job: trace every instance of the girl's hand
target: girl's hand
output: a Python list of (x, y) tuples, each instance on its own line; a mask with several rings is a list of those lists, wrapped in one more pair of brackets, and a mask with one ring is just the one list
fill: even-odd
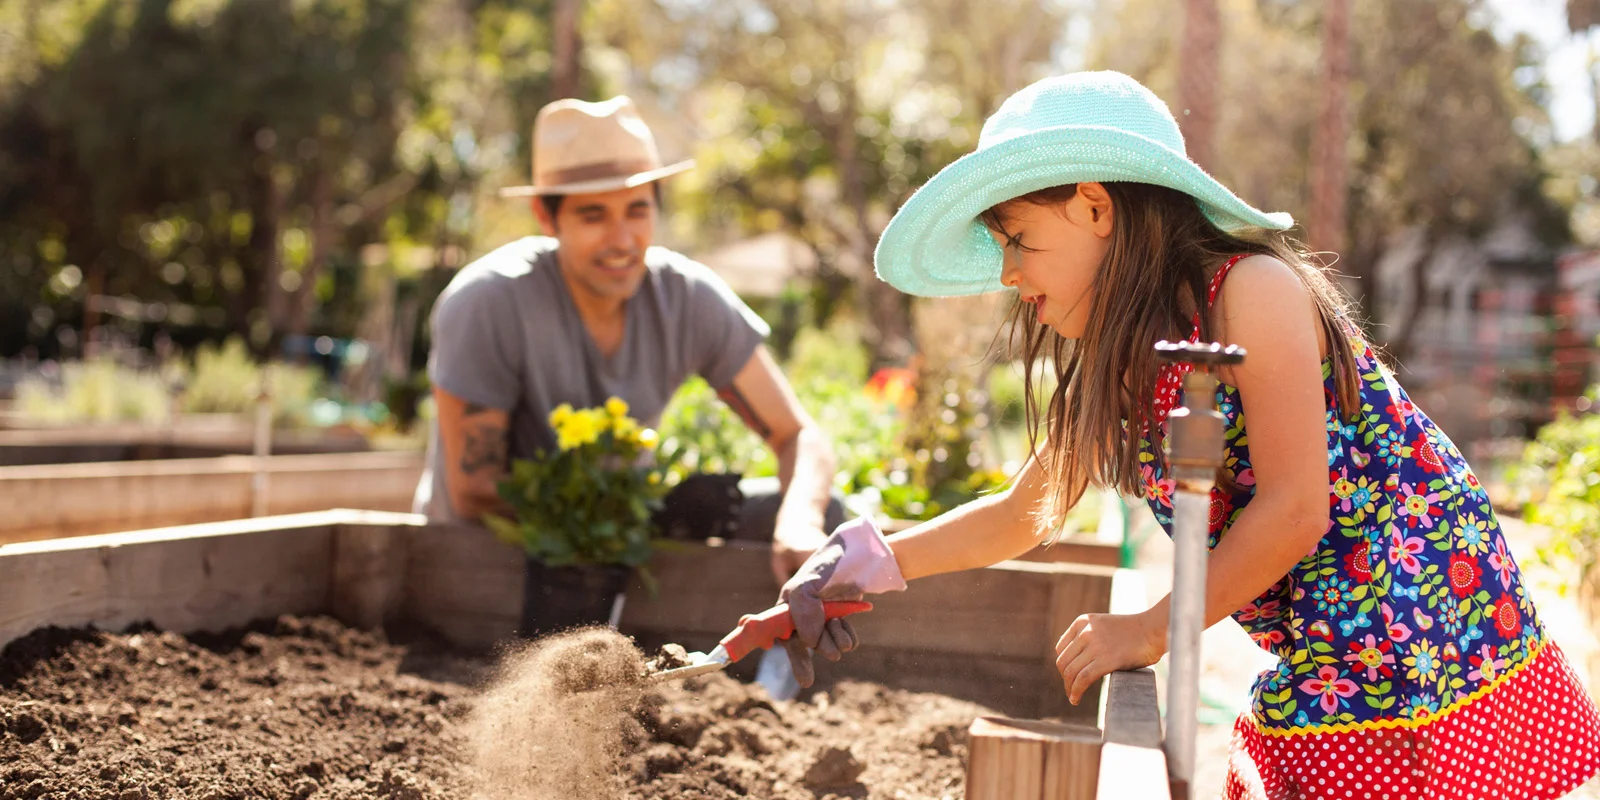
[(1166, 629), (1154, 621), (1149, 612), (1131, 615), (1109, 614), (1087, 614), (1079, 616), (1059, 639), (1056, 648), (1056, 664), (1070, 702), (1076, 706), (1083, 695), (1096, 680), (1114, 671), (1141, 668), (1155, 664), (1165, 652)]

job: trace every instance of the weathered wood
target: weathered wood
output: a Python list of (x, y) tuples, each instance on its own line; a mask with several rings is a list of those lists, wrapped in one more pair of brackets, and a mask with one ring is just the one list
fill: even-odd
[(409, 622), (432, 629), (457, 646), (470, 649), (488, 649), (515, 636), (520, 619), (524, 580), (524, 559), (520, 550), (496, 539), (490, 531), (477, 526), (428, 524), (420, 516), (402, 524), (406, 552), (400, 614)]
[(1067, 699), (1066, 689), (1055, 663), (1055, 647), (1061, 636), (1080, 615), (1088, 613), (1106, 613), (1111, 607), (1114, 577), (1118, 571), (1106, 568), (1081, 566), (1073, 570), (1082, 577), (1077, 580), (1064, 580), (1053, 583), (1045, 628), (1039, 684), (1040, 706), (1048, 714), (1058, 714), (1065, 717), (1091, 715), (1098, 710), (1103, 681), (1098, 681), (1087, 690), (1077, 707), (1071, 706)]
[[(245, 518), (251, 515), (251, 480), (257, 465), (254, 457), (234, 456), (216, 458), (0, 467), (0, 543), (115, 532)], [(268, 513), (278, 515), (354, 506), (396, 511), (408, 509), (423, 467), (421, 455), (413, 453), (356, 453), (348, 454), (271, 456), (267, 460), (272, 488)]]
[(1096, 796), (1101, 746), (1101, 732), (1092, 726), (979, 716), (969, 728), (966, 795), (967, 800), (1093, 800)]
[(398, 623), (406, 568), (406, 538), (402, 528), (382, 524), (357, 523), (336, 525), (333, 532), (333, 551), (329, 609), (336, 618), (354, 627), (370, 630)]
[(1019, 560), (1086, 564), (1117, 568), (1121, 562), (1121, 547), (1117, 544), (1102, 541), (1092, 536), (1074, 536), (1044, 545), (1039, 546), (1019, 557)]
[[(1167, 799), (1170, 795), (1155, 675), (1150, 668), (1112, 673), (1105, 681), (1100, 723), (1105, 743), (1100, 759), (1098, 797), (1107, 799), (1129, 797)], [(1148, 608), (1141, 575), (1131, 570), (1119, 570), (1113, 580), (1111, 607), (1114, 613), (1134, 613)]]
[(279, 614), (316, 612), (327, 608), (333, 528), (337, 514), (310, 514), (287, 517), (0, 546), (0, 587), (4, 587), (4, 601), (0, 603), (0, 646), (41, 626), (92, 626), (115, 630), (143, 621), (174, 631), (216, 630)]

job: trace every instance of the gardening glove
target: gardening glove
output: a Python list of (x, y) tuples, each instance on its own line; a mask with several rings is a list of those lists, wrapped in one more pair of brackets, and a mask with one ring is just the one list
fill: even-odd
[(840, 526), (782, 587), (779, 599), (789, 607), (797, 633), (784, 642), (796, 680), (803, 688), (812, 685), (815, 675), (811, 655), (813, 649), (831, 661), (838, 661), (843, 653), (854, 649), (860, 641), (846, 619), (824, 620), (823, 601), (862, 599), (865, 594), (905, 590), (906, 584), (887, 542), (873, 521), (867, 518), (858, 518)]

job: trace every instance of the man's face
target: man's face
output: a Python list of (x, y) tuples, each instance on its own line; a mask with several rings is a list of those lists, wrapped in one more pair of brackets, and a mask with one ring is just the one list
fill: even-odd
[(599, 299), (625, 301), (635, 293), (645, 274), (644, 254), (652, 241), (657, 218), (654, 187), (647, 185), (601, 193), (569, 195), (564, 198), (555, 216), (551, 217), (540, 198), (533, 199), (534, 210), (544, 228), (559, 240), (559, 263), (568, 279), (577, 288)]

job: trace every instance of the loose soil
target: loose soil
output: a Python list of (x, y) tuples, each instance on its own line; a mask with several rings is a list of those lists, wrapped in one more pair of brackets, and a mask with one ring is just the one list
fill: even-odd
[(285, 798), (419, 800), (615, 798), (619, 800), (757, 798), (960, 798), (966, 725), (985, 708), (939, 695), (915, 694), (868, 683), (842, 682), (794, 702), (771, 701), (761, 689), (719, 674), (651, 686), (637, 682), (643, 656), (614, 634), (590, 631), (552, 639), (497, 659), (456, 654), (423, 636), (396, 643), (322, 617), (283, 617), (222, 634), (183, 636), (146, 629), (117, 633), (45, 628), (11, 644), (0, 656), (0, 800), (113, 800)]

